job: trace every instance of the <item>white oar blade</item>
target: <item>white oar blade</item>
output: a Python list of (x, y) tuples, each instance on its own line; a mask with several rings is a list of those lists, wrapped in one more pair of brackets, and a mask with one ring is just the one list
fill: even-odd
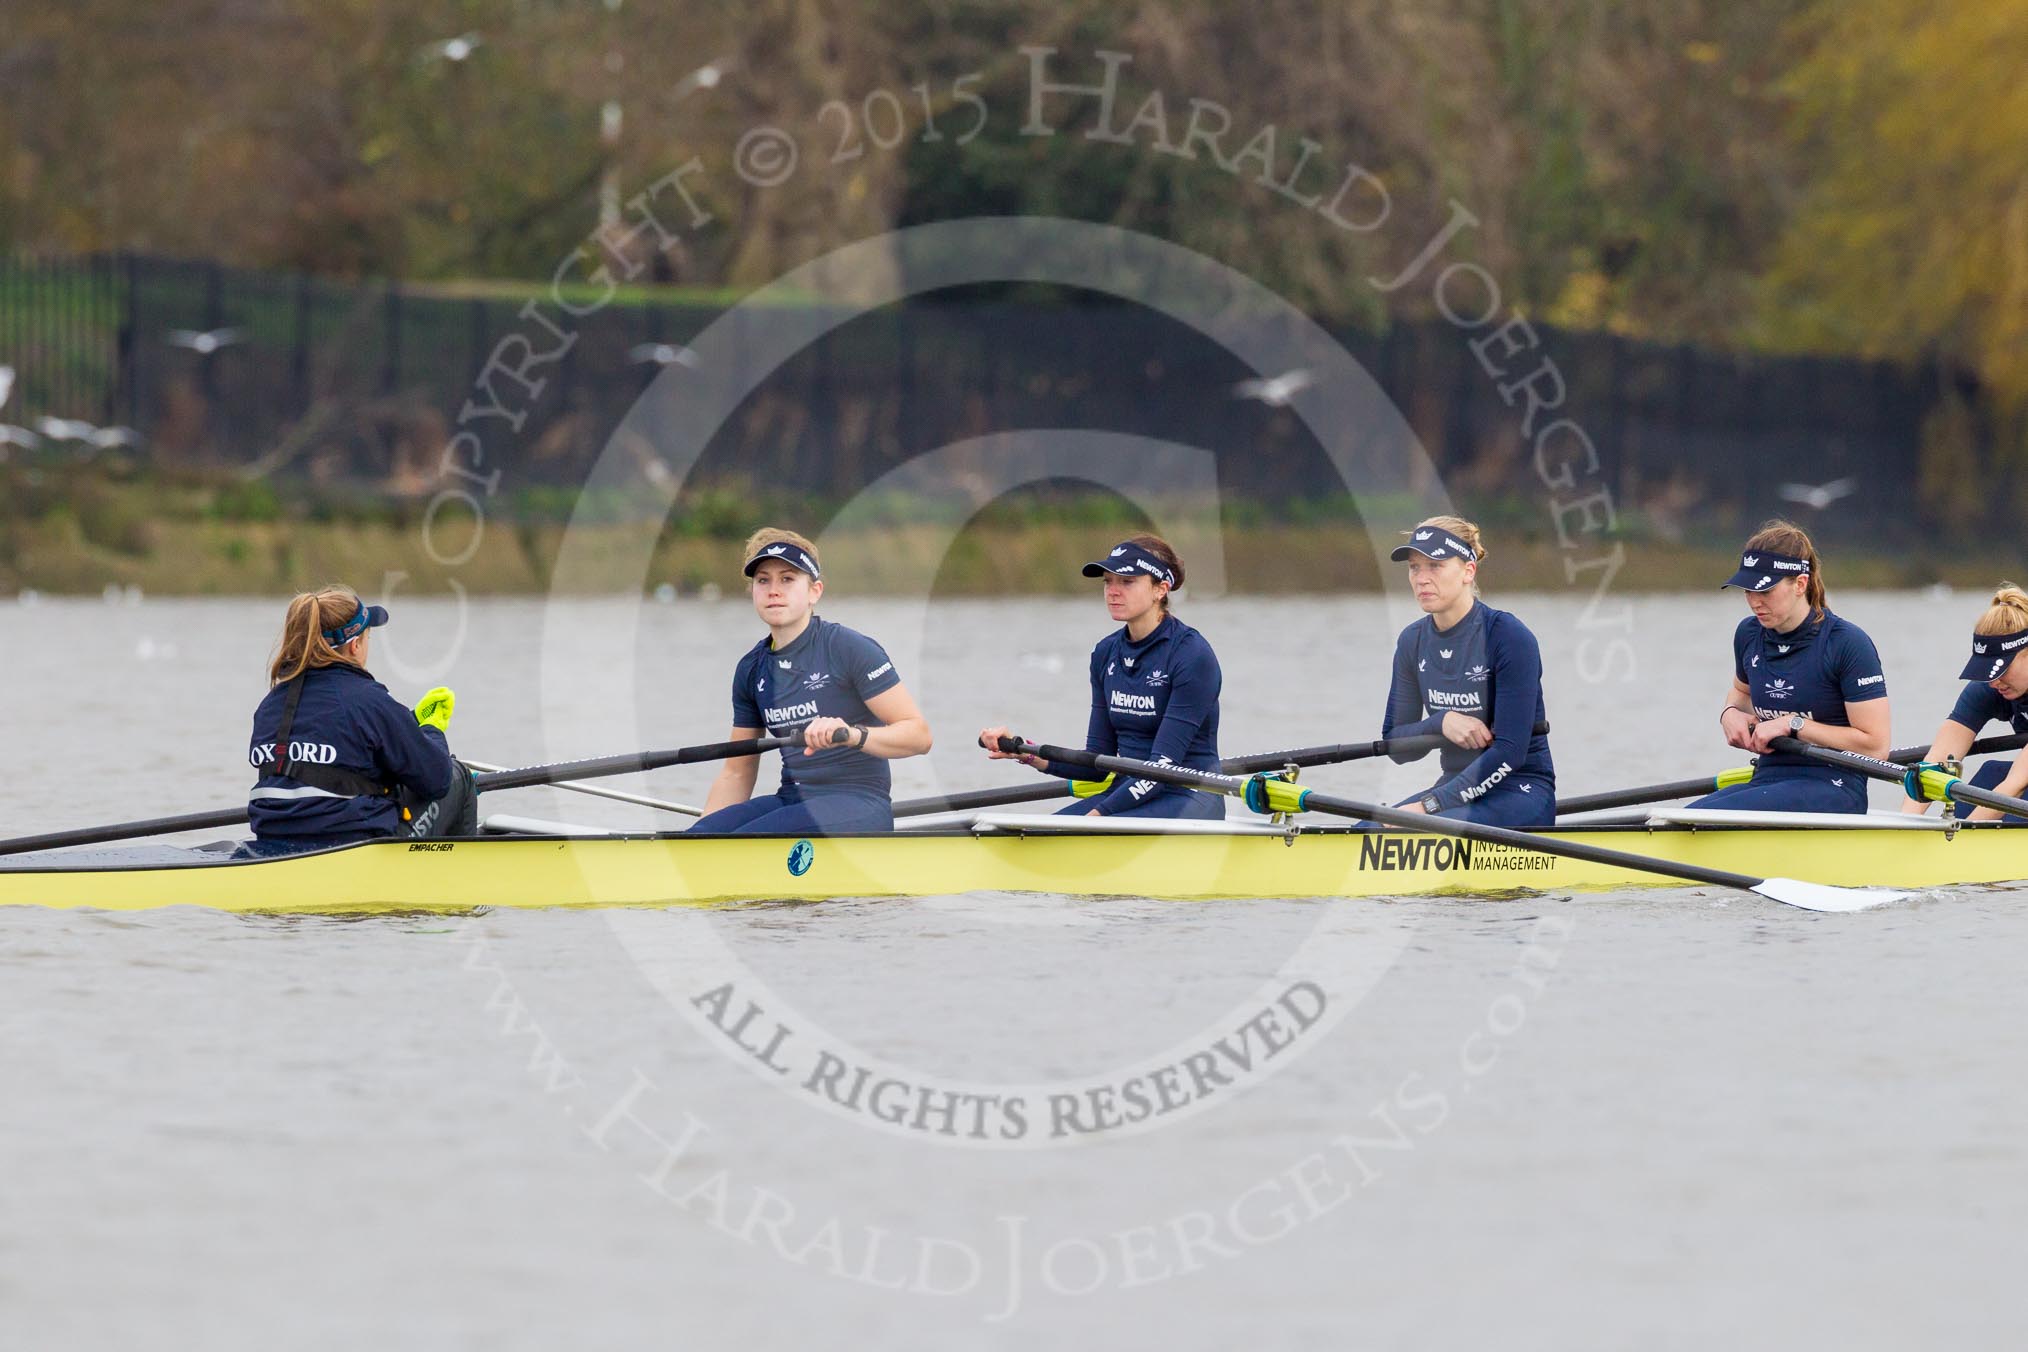
[(1784, 878), (1770, 878), (1751, 889), (1756, 893), (1789, 905), (1818, 912), (1851, 913), (1906, 900), (1910, 893), (1881, 888), (1849, 888)]

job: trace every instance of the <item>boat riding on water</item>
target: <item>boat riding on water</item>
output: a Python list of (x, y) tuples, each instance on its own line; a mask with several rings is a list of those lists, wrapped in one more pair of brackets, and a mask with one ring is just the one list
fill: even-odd
[[(1867, 779), (1890, 781), (1924, 797), (2028, 820), (2019, 759), (1963, 780), (1956, 762), (2028, 745), (2028, 593), (2003, 586), (1977, 623), (1958, 707), (1929, 747), (1887, 751), (1884, 682), (1871, 640), (1824, 608), (1820, 564), (1805, 534), (1774, 524), (1749, 541), (1734, 579), (1753, 612), (1735, 635), (1735, 697), (1723, 715), (1729, 744), (1761, 753), (1757, 766), (1696, 779), (1557, 800), (1537, 652), (1525, 625), (1480, 601), (1473, 587), (1485, 542), (1469, 521), (1433, 517), (1411, 530), (1402, 558), (1425, 616), (1400, 636), (1382, 739), (1217, 758), (1218, 662), (1205, 639), (1166, 609), (1183, 564), (1158, 536), (1131, 536), (1093, 564), (1117, 629), (1093, 649), (1091, 709), (1084, 746), (1048, 746), (986, 728), (987, 749), (1043, 772), (1043, 781), (894, 804), (885, 760), (927, 751), (930, 731), (877, 642), (816, 616), (823, 580), (814, 544), (791, 531), (760, 531), (744, 553), (752, 600), (769, 632), (736, 664), (730, 741), (482, 773), (471, 786), (482, 793), (723, 761), (698, 830), (618, 832), (491, 813), (475, 836), (437, 794), (457, 790), (446, 737), (453, 696), (441, 688), (408, 710), (366, 673), (370, 634), (388, 615), (342, 588), (296, 599), (252, 736), (259, 781), (248, 806), (0, 840), (0, 903), (128, 910), (187, 904), (249, 912), (459, 911), (487, 907), (648, 906), (1001, 891), (1167, 899), (1537, 895), (1546, 892), (1694, 886), (1738, 891), (1832, 913), (1894, 902), (1912, 890), (2021, 880), (2019, 836), (1992, 820), (1864, 810)], [(1398, 806), (1335, 794), (1300, 778), (1307, 768), (1438, 752), (1445, 774), (1430, 791)], [(188, 848), (126, 842), (247, 823), (251, 811), (257, 839)], [(759, 756), (783, 752), (782, 791), (752, 795)], [(1006, 812), (1012, 803), (1071, 797), (1062, 812)], [(1713, 788), (1760, 787), (1751, 808)], [(1973, 733), (1997, 718), (2013, 731), (1975, 742)], [(621, 794), (669, 812), (699, 810)]]

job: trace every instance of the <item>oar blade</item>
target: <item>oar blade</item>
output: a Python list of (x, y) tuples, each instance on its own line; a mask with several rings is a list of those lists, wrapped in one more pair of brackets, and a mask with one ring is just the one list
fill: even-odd
[(1770, 899), (1803, 909), (1831, 913), (1852, 913), (1898, 902), (1906, 899), (1911, 893), (1883, 888), (1851, 888), (1784, 878), (1768, 878), (1751, 889), (1755, 892)]

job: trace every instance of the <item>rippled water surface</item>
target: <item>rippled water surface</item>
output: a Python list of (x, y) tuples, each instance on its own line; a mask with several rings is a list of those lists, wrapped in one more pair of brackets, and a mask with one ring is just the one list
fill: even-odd
[[(398, 1347), (1299, 1346), (1598, 1348), (2016, 1346), (2023, 1225), (2028, 923), (2015, 889), (1962, 889), (1855, 916), (1820, 916), (1699, 889), (1504, 901), (1154, 903), (987, 894), (716, 910), (283, 920), (178, 909), (122, 915), (0, 908), (0, 1326), (8, 1346)], [(266, 602), (0, 603), (9, 628), (0, 817), (8, 834), (228, 804), (245, 794), (244, 736), (277, 616)], [(474, 759), (522, 763), (722, 737), (732, 659), (757, 633), (743, 604), (400, 603), (373, 666), (403, 696), (445, 679), (460, 692), (453, 742)], [(1580, 597), (1503, 597), (1543, 638), (1556, 762), (1568, 793), (1708, 772), (1735, 762), (1715, 732), (1738, 599), (1699, 592), (1587, 613)], [(1067, 741), (1083, 728), (1084, 654), (1105, 625), (1096, 603), (852, 603), (825, 612), (886, 640), (939, 734), (933, 756), (897, 767), (898, 794), (1019, 781), (968, 746), (988, 721)], [(1222, 656), (1226, 752), (1375, 736), (1397, 612), (1377, 601), (1222, 600), (1187, 608)], [(1948, 707), (1972, 597), (1851, 594), (1841, 608), (1881, 641), (1902, 745), (1926, 740)], [(542, 789), (488, 807), (620, 825), (671, 819)], [(1313, 772), (1345, 793), (1410, 792), (1415, 770)], [(625, 786), (696, 802), (711, 771), (682, 769)]]

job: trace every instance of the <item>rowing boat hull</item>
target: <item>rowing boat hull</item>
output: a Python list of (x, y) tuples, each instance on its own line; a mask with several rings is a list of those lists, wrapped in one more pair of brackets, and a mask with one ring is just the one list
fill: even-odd
[[(1682, 886), (1657, 875), (1436, 835), (1325, 830), (1280, 834), (1125, 835), (921, 833), (808, 840), (742, 837), (488, 838), (454, 842), (376, 842), (276, 860), (120, 867), (61, 865), (57, 855), (0, 870), (0, 904), (132, 911), (191, 904), (228, 911), (333, 913), (601, 906), (661, 906), (777, 899), (942, 895), (995, 891), (1171, 899), (1441, 896)], [(2023, 876), (2027, 838), (1995, 827), (1960, 831), (1713, 829), (1667, 827), (1563, 831), (1549, 836), (1758, 876), (1799, 877), (1822, 883), (1916, 889), (2014, 880)]]

